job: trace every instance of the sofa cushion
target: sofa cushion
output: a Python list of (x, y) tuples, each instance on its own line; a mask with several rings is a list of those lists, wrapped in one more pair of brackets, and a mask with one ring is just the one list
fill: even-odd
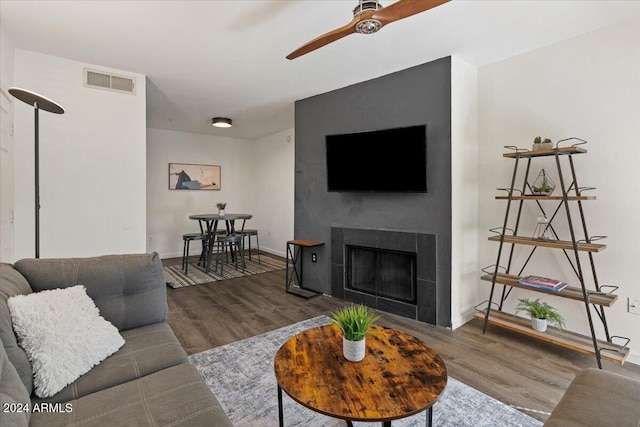
[(167, 323), (163, 322), (121, 332), (126, 344), (117, 352), (106, 359), (99, 365), (52, 397), (45, 399), (38, 399), (35, 401), (56, 402), (65, 402), (154, 373), (161, 370), (187, 361), (187, 356), (170, 327)]
[(17, 295), (24, 295), (31, 294), (32, 290), (26, 279), (16, 270), (10, 264), (0, 263), (0, 338), (6, 351), (9, 360), (17, 371), (29, 394), (32, 392), (32, 378), (33, 376), (31, 364), (26, 353), (17, 343), (17, 339), (14, 331), (10, 313), (7, 304), (7, 300), (11, 297)]
[(605, 426), (628, 427), (638, 427), (640, 423), (640, 381), (603, 370), (590, 368), (580, 371), (576, 376), (560, 401), (544, 425), (546, 427), (600, 427)]
[(63, 289), (56, 289), (11, 297), (8, 301), (14, 327), (21, 347), (25, 349), (32, 363), (34, 375), (34, 384), (35, 394), (39, 397), (51, 397), (86, 373), (124, 345), (124, 341), (116, 328), (102, 317), (94, 303), (87, 295), (84, 286), (79, 285)]
[(210, 426), (223, 427), (232, 425), (219, 403), (203, 381), (195, 367), (189, 364), (181, 364), (133, 381), (92, 394), (70, 402), (70, 412), (46, 413), (33, 412), (30, 427), (80, 426), (87, 427), (107, 426), (111, 427), (115, 425), (128, 426), (183, 426), (187, 427)]
[(30, 400), (27, 390), (14, 367), (9, 360), (5, 351), (4, 347), (0, 344), (0, 402), (2, 406), (0, 409), (0, 426), (13, 426), (18, 427), (27, 426), (30, 416), (29, 408)]
[(85, 285), (87, 292), (99, 309), (102, 316), (120, 330), (125, 330), (154, 323), (166, 321), (168, 313), (166, 298), (166, 287), (162, 269), (162, 263), (157, 253), (150, 254), (122, 255), (111, 255), (87, 258), (45, 259), (26, 259), (15, 262), (14, 266), (27, 280), (35, 292), (48, 289), (61, 288), (77, 285)]

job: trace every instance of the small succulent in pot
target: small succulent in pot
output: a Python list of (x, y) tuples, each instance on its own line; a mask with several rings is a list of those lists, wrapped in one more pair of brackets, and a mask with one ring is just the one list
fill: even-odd
[(538, 150), (549, 149), (553, 148), (553, 144), (551, 140), (549, 138), (545, 138), (544, 141), (540, 136), (536, 136), (534, 140), (533, 146), (533, 150)]

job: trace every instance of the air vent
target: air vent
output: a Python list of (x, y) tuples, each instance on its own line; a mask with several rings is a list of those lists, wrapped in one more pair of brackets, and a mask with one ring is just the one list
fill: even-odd
[(87, 87), (97, 88), (119, 92), (133, 94), (135, 94), (135, 78), (110, 74), (87, 69), (84, 69), (84, 85)]

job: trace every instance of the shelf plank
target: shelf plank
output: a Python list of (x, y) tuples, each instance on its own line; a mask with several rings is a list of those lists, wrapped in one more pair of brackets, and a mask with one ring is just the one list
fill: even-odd
[[(511, 200), (544, 200), (559, 201), (563, 200), (563, 196), (550, 196), (528, 195), (524, 195), (522, 196), (513, 196)], [(596, 200), (596, 196), (568, 196), (567, 199), (571, 201), (575, 201)], [(507, 196), (496, 196), (495, 199), (498, 200), (507, 200), (510, 198)]]
[[(522, 277), (519, 276), (501, 273), (498, 273), (496, 279), (496, 283), (512, 287), (524, 289), (579, 301), (584, 301), (582, 290), (580, 287), (568, 286), (559, 292), (550, 291), (540, 288), (530, 286), (522, 285), (516, 282)], [(618, 295), (612, 294), (601, 293), (594, 291), (588, 290), (590, 302), (597, 305), (608, 307), (612, 306), (618, 300)], [(486, 274), (480, 277), (482, 281), (493, 282), (493, 274)]]
[[(577, 351), (595, 355), (592, 338), (564, 330), (560, 330), (549, 326), (546, 332), (539, 332), (532, 329), (530, 320), (519, 317), (516, 317), (511, 314), (492, 309), (489, 316), (489, 323), (493, 325), (517, 332), (543, 341), (551, 343)], [(629, 348), (623, 348), (618, 345), (610, 343), (606, 341), (598, 340), (602, 359), (621, 365), (623, 365), (629, 353)], [(484, 321), (485, 312), (474, 313), (474, 318)]]
[[(518, 154), (519, 154), (521, 158), (542, 157), (547, 156), (551, 156), (555, 155), (555, 149), (547, 149), (543, 150), (527, 151), (518, 153), (514, 152), (503, 153), (503, 157), (510, 158), (516, 158)], [(559, 155), (577, 154), (586, 153), (587, 151), (586, 149), (579, 147), (569, 146), (571, 147), (563, 147), (557, 149)]]
[[(530, 237), (514, 236), (504, 236), (504, 242), (509, 243), (533, 246), (571, 250), (573, 250), (573, 245), (570, 241), (554, 240), (537, 240)], [(606, 245), (589, 243), (581, 243), (577, 246), (579, 251), (594, 252), (599, 252), (606, 249)], [(488, 241), (495, 241), (500, 242), (501, 236), (497, 235), (488, 237)]]

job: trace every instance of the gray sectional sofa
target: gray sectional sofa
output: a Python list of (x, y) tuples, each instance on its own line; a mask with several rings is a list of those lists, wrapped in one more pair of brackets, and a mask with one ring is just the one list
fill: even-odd
[(579, 372), (544, 425), (546, 427), (640, 427), (640, 380), (630, 378), (604, 370), (589, 368)]
[[(229, 419), (194, 367), (188, 363), (186, 354), (167, 323), (166, 285), (163, 277), (161, 260), (156, 253), (137, 255), (114, 255), (90, 258), (58, 259), (25, 259), (12, 264), (0, 264), (0, 404), (0, 426), (45, 426), (49, 427), (73, 425), (92, 426), (231, 426)], [(33, 394), (33, 376), (31, 364), (24, 350), (18, 345), (7, 303), (8, 297), (64, 287), (84, 285), (103, 317), (117, 327), (125, 341), (124, 346), (97, 366), (50, 398), (40, 399)], [(37, 402), (40, 411), (20, 412), (28, 403), (32, 409)]]

